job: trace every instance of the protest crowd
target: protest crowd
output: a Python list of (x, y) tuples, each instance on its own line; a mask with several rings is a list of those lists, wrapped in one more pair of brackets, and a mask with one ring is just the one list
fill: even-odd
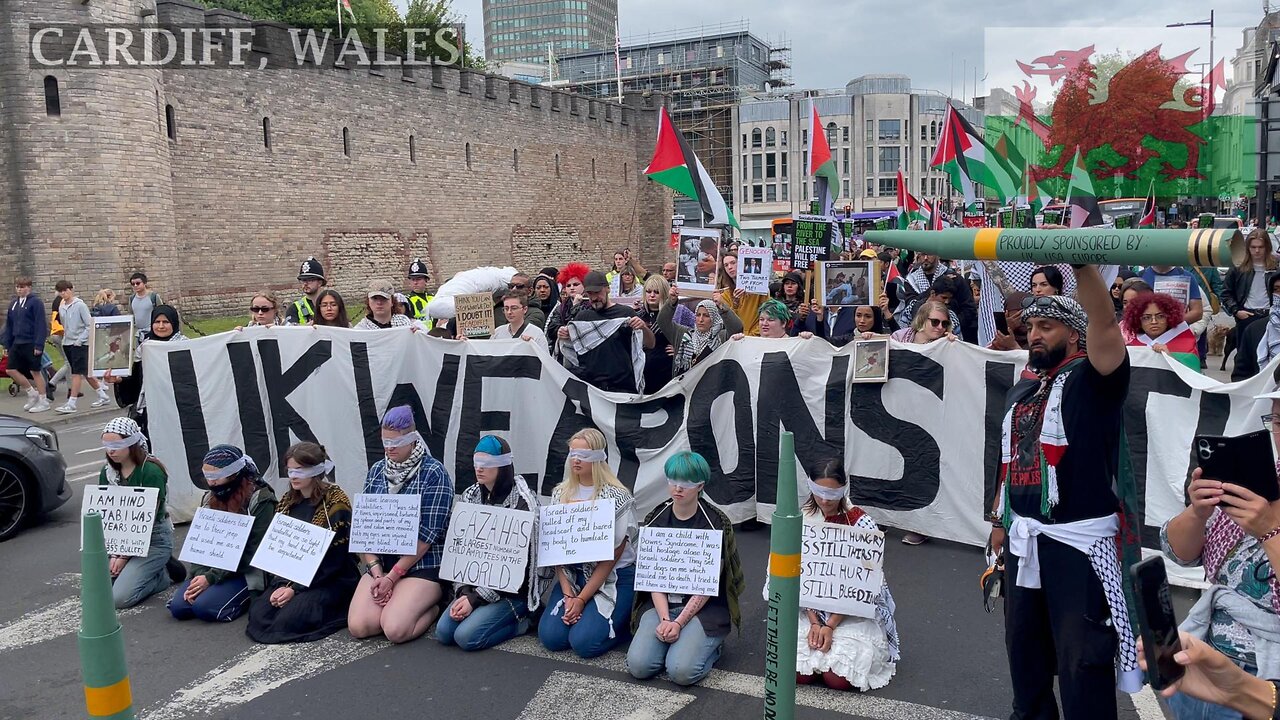
[[(1000, 573), (1016, 718), (1075, 718), (1116, 718), (1115, 685), (1132, 692), (1146, 662), (1127, 621), (1118, 551), (1126, 534), (1112, 480), (1119, 450), (1116, 438), (1130, 377), (1129, 346), (1145, 346), (1201, 372), (1213, 329), (1227, 320), (1237, 379), (1250, 378), (1280, 353), (1280, 274), (1272, 235), (1261, 227), (1247, 232), (1247, 260), (1231, 269), (1159, 266), (1115, 268), (962, 261), (861, 243), (846, 246), (840, 260), (868, 262), (876, 292), (842, 274), (827, 287), (797, 268), (773, 273), (767, 294), (745, 292), (739, 285), (738, 244), (721, 242), (713, 292), (687, 298), (672, 260), (653, 273), (624, 248), (603, 271), (579, 263), (518, 271), (484, 288), (492, 314), (478, 334), (459, 316), (433, 318), (427, 266), (415, 258), (400, 287), (390, 278), (370, 280), (364, 297), (350, 301), (327, 286), (325, 268), (313, 257), (301, 263), (301, 294), (292, 300), (264, 290), (251, 298), (243, 326), (334, 326), (372, 332), (402, 327), (456, 341), (523, 340), (599, 390), (634, 395), (654, 393), (728, 344), (749, 336), (845, 346), (884, 338), (901, 344), (968, 343), (994, 351), (1027, 351), (1028, 363), (1006, 404), (999, 491), (989, 514), (994, 573)], [(664, 462), (669, 498), (643, 516), (610, 465), (605, 436), (590, 428), (571, 437), (563, 476), (547, 499), (515, 472), (511, 446), (497, 435), (484, 435), (474, 447), (475, 482), (455, 498), (453, 479), (429, 450), (408, 406), (388, 408), (379, 420), (384, 457), (369, 470), (361, 496), (402, 496), (416, 509), (416, 534), (407, 550), (374, 552), (361, 541), (361, 507), (336, 484), (334, 463), (323, 446), (304, 441), (286, 449), (287, 489), (277, 494), (244, 449), (219, 443), (204, 456), (202, 513), (243, 517), (243, 552), (229, 567), (177, 561), (173, 522), (165, 515), (166, 468), (150, 451), (142, 360), (136, 355), (128, 377), (93, 373), (89, 332), (94, 316), (132, 316), (140, 344), (185, 341), (179, 314), (137, 272), (125, 300), (104, 288), (87, 304), (69, 280), (58, 281), (50, 314), (29, 279), (19, 277), (1, 335), (8, 377), (27, 397), (27, 413), (48, 411), (52, 386), (68, 388), (56, 413), (73, 414), (86, 385), (96, 408), (114, 401), (130, 411), (102, 428), (105, 463), (98, 484), (158, 489), (155, 520), (146, 556), (111, 556), (115, 606), (128, 608), (177, 583), (167, 608), (175, 619), (225, 623), (247, 614), (246, 634), (260, 643), (309, 642), (339, 631), (403, 644), (429, 633), (442, 644), (476, 652), (532, 631), (546, 648), (590, 658), (623, 647), (629, 672), (640, 680), (664, 673), (683, 686), (705, 679), (743, 621), (738, 600), (746, 586), (730, 520), (702, 491), (713, 476), (706, 457), (681, 451)], [(1210, 588), (1182, 624), (1182, 683), (1165, 691), (1179, 717), (1272, 717), (1280, 668), (1280, 586), (1272, 569), (1280, 560), (1280, 507), (1229, 477), (1209, 478), (1197, 471), (1188, 489), (1189, 507), (1159, 530), (1164, 554), (1178, 565), (1201, 566)], [(902, 659), (889, 581), (881, 580), (865, 615), (800, 607), (796, 682), (864, 692), (887, 686)], [(446, 577), (451, 517), (465, 504), (530, 518), (521, 570), (501, 586)], [(804, 522), (877, 534), (876, 522), (851, 500), (843, 460), (830, 458), (806, 469)], [(716, 539), (708, 592), (637, 586), (673, 529)], [(557, 507), (589, 506), (612, 529), (607, 554), (585, 561), (538, 559)], [(309, 580), (271, 573), (251, 562), (284, 518), (327, 532)], [(66, 360), (56, 379), (48, 368), (48, 348), (58, 347)], [(1261, 422), (1277, 432), (1280, 398)], [(916, 546), (929, 538), (912, 531), (902, 541)]]

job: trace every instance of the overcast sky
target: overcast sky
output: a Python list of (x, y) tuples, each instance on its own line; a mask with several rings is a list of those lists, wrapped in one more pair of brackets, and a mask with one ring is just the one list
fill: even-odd
[[(1140, 0), (1038, 0), (1032, 3), (938, 0), (909, 2), (878, 0), (700, 0), (619, 0), (621, 33), (625, 42), (630, 37), (746, 19), (752, 32), (778, 45), (782, 40), (792, 48), (792, 77), (798, 88), (837, 88), (858, 75), (883, 72), (906, 73), (917, 88), (930, 89), (965, 97), (973, 96), (973, 67), (979, 65), (979, 94), (986, 94), (982, 80), (986, 30), (997, 27), (1034, 28), (1056, 25), (1116, 28), (1132, 27), (1144, 37), (1158, 37), (1149, 31), (1169, 23), (1208, 20), (1209, 4), (1203, 0), (1162, 0), (1158, 4)], [(1216, 6), (1216, 56), (1230, 58), (1241, 44), (1240, 28), (1257, 24), (1263, 17), (1263, 0), (1233, 0)], [(466, 19), (469, 39), (480, 47), (483, 34), (481, 0), (453, 0), (454, 11)], [(1194, 46), (1183, 46), (1198, 36), (1206, 57), (1209, 33), (1207, 26), (1186, 31), (1166, 43), (1184, 52)], [(1063, 49), (1054, 45), (1061, 39), (1048, 34), (1040, 44), (1036, 36), (1023, 39), (1028, 47), (1038, 47), (1041, 54)], [(395, 0), (403, 9), (407, 0)]]

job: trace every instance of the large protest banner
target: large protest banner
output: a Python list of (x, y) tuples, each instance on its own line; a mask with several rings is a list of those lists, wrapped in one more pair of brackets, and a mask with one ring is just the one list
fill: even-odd
[[(205, 450), (222, 441), (244, 447), (278, 490), (285, 487), (282, 453), (298, 439), (324, 443), (336, 463), (338, 480), (350, 495), (361, 491), (368, 468), (383, 456), (378, 419), (391, 405), (410, 404), (433, 455), (441, 459), (460, 490), (474, 482), (472, 453), (481, 434), (496, 433), (512, 444), (517, 471), (545, 496), (563, 476), (569, 436), (592, 424), (608, 438), (610, 461), (645, 513), (668, 496), (661, 465), (674, 453), (689, 448), (706, 456), (713, 472), (705, 492), (735, 521), (770, 517), (776, 492), (778, 434), (783, 427), (795, 433), (799, 471), (829, 456), (844, 457), (853, 499), (884, 525), (974, 545), (984, 544), (990, 529), (983, 515), (993, 502), (1005, 394), (1023, 368), (1025, 353), (988, 351), (965, 343), (892, 344), (888, 382), (852, 384), (852, 346), (838, 350), (820, 340), (750, 338), (725, 344), (686, 375), (644, 399), (598, 391), (521, 341), (452, 342), (403, 329), (372, 331), (280, 327), (268, 335), (227, 333), (191, 341), (146, 344), (142, 352), (153, 446), (170, 471), (169, 505), (177, 521), (190, 519), (204, 493), (195, 483)], [(1184, 490), (1193, 462), (1190, 446), (1193, 434), (1236, 434), (1257, 429), (1270, 404), (1252, 397), (1275, 388), (1274, 363), (1258, 376), (1237, 384), (1220, 384), (1144, 347), (1131, 349), (1132, 372), (1125, 413), (1126, 438), (1138, 487), (1144, 545), (1157, 548), (1159, 526), (1185, 506)]]

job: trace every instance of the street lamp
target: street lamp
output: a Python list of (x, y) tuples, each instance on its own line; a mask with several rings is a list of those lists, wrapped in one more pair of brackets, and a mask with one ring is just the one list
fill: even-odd
[[(1203, 26), (1208, 26), (1210, 34), (1209, 57), (1209, 79), (1208, 88), (1203, 89), (1209, 93), (1214, 91), (1213, 83), (1214, 63), (1214, 23), (1215, 19), (1214, 10), (1210, 9), (1209, 19), (1205, 21), (1176, 23), (1168, 24), (1168, 28)], [(1207, 135), (1205, 139), (1206, 149), (1210, 151), (1210, 158), (1212, 158), (1211, 150), (1212, 134), (1212, 125), (1207, 125)], [(1209, 108), (1210, 99), (1202, 96), (1201, 100), (1202, 108), (1202, 118), (1207, 121), (1207, 116), (1203, 112)]]

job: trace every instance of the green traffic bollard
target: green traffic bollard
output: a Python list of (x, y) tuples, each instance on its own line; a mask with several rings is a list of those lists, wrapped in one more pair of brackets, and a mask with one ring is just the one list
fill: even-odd
[(87, 711), (90, 717), (129, 720), (136, 718), (126, 662), (123, 630), (118, 621), (114, 605), (101, 515), (92, 510), (84, 517), (82, 526), (81, 625), (78, 635), (78, 643)]
[(1060, 263), (1106, 265), (1161, 265), (1211, 267), (1229, 267), (1239, 265), (1246, 256), (1244, 239), (1237, 229), (1117, 229), (1093, 227), (1079, 229), (953, 228), (935, 231), (890, 230), (865, 232), (866, 242), (936, 255), (949, 260), (971, 259), (985, 261), (1025, 261), (1040, 264)]
[(776, 503), (771, 525), (769, 572), (769, 604), (767, 620), (764, 719), (791, 720), (795, 715), (796, 666), (802, 543), (802, 520), (798, 500), (793, 433), (783, 431), (780, 440)]

